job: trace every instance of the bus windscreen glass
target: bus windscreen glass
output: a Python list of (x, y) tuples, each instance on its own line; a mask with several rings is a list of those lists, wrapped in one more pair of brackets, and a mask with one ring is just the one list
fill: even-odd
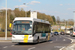
[(16, 21), (13, 23), (13, 27), (12, 34), (22, 35), (26, 35), (27, 33), (27, 35), (32, 34), (32, 22), (30, 21)]

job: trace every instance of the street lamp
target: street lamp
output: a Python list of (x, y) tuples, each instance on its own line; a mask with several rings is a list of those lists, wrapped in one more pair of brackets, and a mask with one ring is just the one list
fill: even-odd
[(75, 11), (73, 11), (74, 15), (74, 28), (75, 26)]
[(6, 16), (5, 20), (6, 24), (5, 27), (5, 40), (7, 40), (7, 0), (6, 1)]
[(67, 29), (68, 27), (68, 19), (67, 21)]
[[(2, 21), (0, 25), (0, 31), (2, 26)], [(0, 12), (3, 16), (2, 12), (4, 12), (0, 10)]]
[[(25, 12), (25, 16), (27, 17), (27, 12)], [(28, 5), (28, 3), (26, 4), (27, 3), (23, 3), (24, 5)]]

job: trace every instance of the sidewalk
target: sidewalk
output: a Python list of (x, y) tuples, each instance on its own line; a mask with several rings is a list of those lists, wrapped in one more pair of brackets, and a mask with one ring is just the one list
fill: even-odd
[(5, 37), (0, 37), (0, 42), (11, 42), (12, 41), (12, 37), (7, 37), (7, 40), (5, 40)]

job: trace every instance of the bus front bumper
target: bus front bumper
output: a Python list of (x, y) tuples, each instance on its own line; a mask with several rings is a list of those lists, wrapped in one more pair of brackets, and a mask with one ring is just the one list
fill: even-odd
[(22, 40), (12, 40), (13, 43), (19, 43), (17, 42), (28, 43), (32, 43), (34, 41), (32, 40), (28, 40), (27, 42)]

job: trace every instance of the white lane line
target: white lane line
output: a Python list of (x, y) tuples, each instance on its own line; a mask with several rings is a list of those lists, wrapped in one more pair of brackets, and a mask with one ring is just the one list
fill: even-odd
[[(71, 44), (73, 41), (73, 39), (62, 36), (63, 37), (71, 40)], [(63, 47), (58, 50), (62, 50), (66, 47)]]
[(31, 50), (35, 48), (36, 47), (32, 47), (27, 50)]
[(13, 47), (15, 45), (10, 45)]
[(74, 42), (72, 38), (71, 41), (72, 44)]
[(49, 42), (52, 43), (53, 43), (53, 41)]
[[(73, 39), (67, 37), (64, 37), (64, 38), (70, 39), (72, 44), (73, 43)], [(63, 36), (62, 36), (63, 37)]]
[(2, 48), (7, 48), (9, 46), (6, 46)]
[(66, 41), (64, 38), (63, 41)]
[(66, 47), (62, 47), (62, 48), (58, 50), (64, 50), (62, 49)]

